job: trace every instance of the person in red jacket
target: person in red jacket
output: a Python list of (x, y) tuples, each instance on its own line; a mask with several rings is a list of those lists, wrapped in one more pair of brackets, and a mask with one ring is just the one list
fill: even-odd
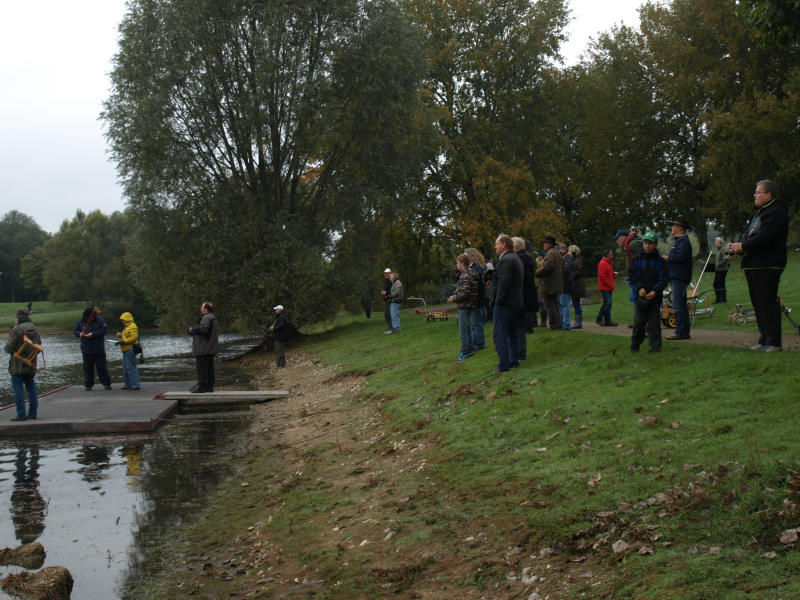
[(603, 253), (597, 269), (598, 275), (598, 289), (601, 293), (603, 299), (603, 303), (596, 319), (597, 324), (603, 326), (617, 326), (617, 323), (611, 320), (612, 296), (614, 289), (614, 282), (615, 274), (612, 261), (614, 253), (612, 249), (605, 249)]

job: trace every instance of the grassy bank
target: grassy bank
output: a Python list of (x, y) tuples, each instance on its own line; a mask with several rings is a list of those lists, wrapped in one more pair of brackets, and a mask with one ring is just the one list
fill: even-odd
[[(266, 412), (264, 436), (236, 461), (242, 466), (237, 478), (223, 485), (208, 514), (178, 534), (180, 556), (147, 597), (180, 598), (191, 585), (194, 598), (225, 596), (351, 598), (414, 597), (437, 598), (527, 598), (532, 591), (554, 598), (800, 598), (800, 559), (794, 529), (800, 527), (800, 460), (797, 455), (795, 406), (800, 378), (794, 353), (767, 355), (739, 349), (669, 343), (659, 355), (628, 353), (629, 339), (578, 332), (538, 331), (528, 339), (528, 360), (504, 376), (491, 375), (497, 359), (490, 347), (462, 363), (454, 363), (458, 344), (456, 321), (426, 323), (421, 316), (403, 311), (403, 333), (385, 336), (380, 318), (361, 320), (310, 337), (301, 348), (290, 348), (289, 362), (302, 350), (321, 365), (338, 365), (338, 375), (323, 380), (331, 385), (349, 377), (362, 383), (323, 407), (295, 406), (284, 422), (310, 422), (311, 432), (277, 445), (278, 417)], [(741, 293), (741, 272), (729, 275), (729, 298)], [(627, 310), (623, 289), (614, 298), (620, 311)], [(316, 378), (313, 362), (297, 368)], [(786, 303), (800, 301), (790, 283)], [(783, 279), (795, 281), (793, 264)], [(181, 577), (188, 564), (198, 571)]]
[[(70, 332), (86, 307), (86, 302), (66, 302), (56, 303), (44, 301), (33, 303), (31, 318), (41, 332), (60, 333)], [(13, 326), (16, 310), (20, 308), (26, 308), (27, 303), (0, 303), (0, 329), (6, 331)]]

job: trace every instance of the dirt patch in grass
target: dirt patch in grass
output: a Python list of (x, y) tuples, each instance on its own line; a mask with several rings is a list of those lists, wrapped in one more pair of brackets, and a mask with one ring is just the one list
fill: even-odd
[[(437, 441), (419, 431), (400, 433), (392, 429), (382, 409), (386, 398), (364, 394), (364, 377), (338, 373), (337, 367), (323, 365), (309, 354), (294, 352), (286, 369), (274, 369), (271, 356), (248, 355), (246, 363), (265, 387), (289, 389), (290, 398), (255, 407), (256, 416), (234, 480), (214, 499), (207, 513), (182, 536), (175, 562), (150, 591), (154, 598), (192, 597), (199, 598), (372, 598), (383, 597), (440, 599), (465, 598), (556, 598), (572, 598), (605, 580), (610, 570), (591, 557), (577, 555), (564, 548), (549, 548), (522, 524), (506, 518), (469, 517), (458, 491), (448, 491), (436, 476)], [(460, 394), (472, 394), (472, 389), (460, 389)]]

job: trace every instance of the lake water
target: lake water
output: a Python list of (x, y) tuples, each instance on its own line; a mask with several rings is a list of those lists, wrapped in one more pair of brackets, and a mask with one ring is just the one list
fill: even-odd
[[(176, 415), (152, 434), (132, 436), (88, 436), (56, 440), (50, 439), (0, 440), (0, 548), (40, 541), (48, 554), (43, 567), (60, 565), (69, 569), (75, 580), (72, 598), (90, 600), (137, 600), (142, 598), (141, 587), (157, 570), (164, 534), (197, 514), (219, 481), (230, 473), (230, 454), (239, 434), (249, 425), (250, 412)], [(140, 368), (143, 380), (193, 380), (194, 360), (188, 355), (187, 339), (170, 336), (148, 336), (144, 338), (146, 361)], [(82, 384), (81, 356), (74, 338), (47, 337), (44, 342), (48, 366), (36, 376), (43, 391), (71, 383)], [(222, 358), (234, 356), (251, 348), (258, 340), (227, 336), (222, 341)], [(218, 385), (246, 385), (249, 377), (217, 362)], [(109, 350), (109, 365), (114, 385), (121, 385), (121, 363)], [(0, 567), (0, 577), (23, 570), (18, 567)], [(10, 386), (7, 372), (3, 386)], [(0, 591), (0, 598), (9, 598)]]

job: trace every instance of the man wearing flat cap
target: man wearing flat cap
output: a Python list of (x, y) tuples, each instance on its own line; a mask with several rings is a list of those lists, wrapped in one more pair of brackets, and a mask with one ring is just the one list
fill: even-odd
[(670, 282), (672, 302), (676, 325), (674, 334), (665, 338), (669, 340), (685, 340), (690, 339), (690, 323), (687, 298), (687, 288), (691, 280), (692, 270), (692, 249), (687, 233), (689, 225), (685, 219), (679, 218), (673, 222), (671, 233), (674, 239), (673, 244), (668, 255), (663, 256), (667, 263), (667, 269)]
[(550, 329), (555, 330), (563, 329), (558, 302), (558, 295), (562, 293), (563, 289), (562, 266), (562, 257), (556, 246), (556, 239), (552, 236), (545, 236), (542, 243), (545, 255), (535, 274), (540, 280), (538, 291), (543, 300), (547, 314), (547, 322)]

